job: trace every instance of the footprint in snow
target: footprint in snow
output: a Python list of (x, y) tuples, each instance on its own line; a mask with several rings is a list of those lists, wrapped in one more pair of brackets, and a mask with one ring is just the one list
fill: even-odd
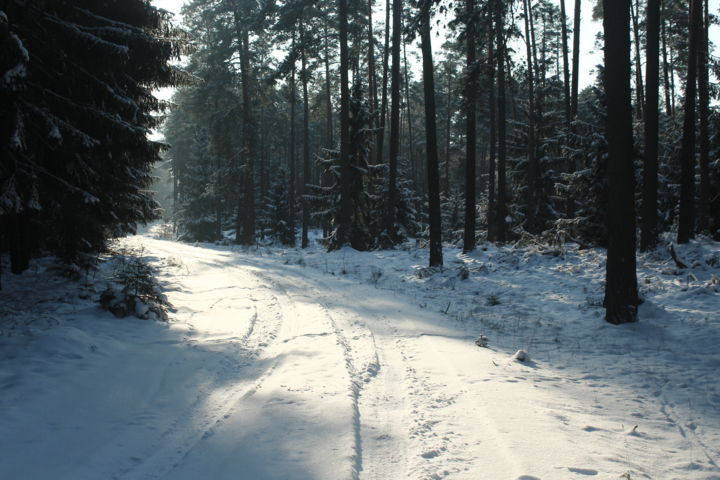
[(593, 469), (577, 468), (572, 467), (568, 467), (568, 470), (571, 472), (583, 475), (593, 476), (598, 474), (598, 471)]

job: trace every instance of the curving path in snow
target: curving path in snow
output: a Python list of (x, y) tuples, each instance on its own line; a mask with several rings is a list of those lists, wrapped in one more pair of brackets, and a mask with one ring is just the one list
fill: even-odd
[[(194, 246), (139, 236), (125, 241), (154, 258), (171, 303), (177, 308), (169, 326), (140, 320), (97, 320), (98, 310), (68, 306), (77, 325), (62, 338), (77, 338), (77, 346), (91, 344), (91, 351), (71, 356), (50, 348), (47, 358), (57, 358), (57, 365), (18, 361), (19, 373), (0, 378), (9, 395), (0, 399), (0, 452), (15, 452), (0, 459), (0, 478), (88, 480), (97, 479), (298, 479), (470, 479), (511, 480), (617, 478), (631, 467), (641, 471), (657, 456), (642, 457), (634, 441), (648, 439), (620, 417), (601, 413), (607, 386), (538, 364), (513, 362), (507, 350), (475, 347), (472, 328), (450, 321), (399, 292), (381, 290), (341, 275), (300, 265), (275, 251), (244, 253), (229, 247)], [(15, 383), (43, 376), (35, 388), (15, 388)], [(92, 330), (92, 339), (81, 336)], [(661, 410), (670, 419), (672, 410)]]

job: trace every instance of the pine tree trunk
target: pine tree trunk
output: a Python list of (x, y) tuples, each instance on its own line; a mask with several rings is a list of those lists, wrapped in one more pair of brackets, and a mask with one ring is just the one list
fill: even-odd
[(633, 39), (635, 58), (635, 70), (636, 92), (636, 112), (638, 120), (643, 118), (643, 107), (645, 103), (641, 61), (640, 50), (639, 25), (638, 18), (639, 13), (638, 0), (634, 0), (636, 5), (633, 8), (632, 1), (630, 6), (633, 30)]
[(309, 73), (307, 69), (306, 49), (307, 41), (305, 27), (302, 21), (300, 22), (302, 47), (301, 51), (302, 82), (303, 92), (303, 178), (302, 191), (303, 195), (302, 200), (302, 227), (301, 248), (307, 248), (309, 243), (308, 233), (310, 217), (309, 206), (306, 198), (308, 185), (311, 181), (310, 174), (309, 133), (309, 98), (308, 89)]
[(295, 147), (296, 103), (296, 69), (293, 63), (290, 80), (290, 117), (289, 154), (289, 182), (288, 197), (289, 209), (288, 218), (289, 228), (292, 233), (293, 247), (295, 243), (296, 209), (296, 170)]
[(340, 90), (341, 94), (340, 117), (340, 152), (341, 186), (340, 208), (337, 233), (337, 246), (340, 248), (350, 243), (352, 206), (351, 196), (352, 192), (351, 169), (349, 154), (349, 100), (348, 77), (348, 11), (347, 0), (338, 0), (338, 4), (340, 52), (340, 67), (341, 81)]
[[(487, 240), (493, 242), (497, 240), (497, 236), (495, 232), (496, 198), (496, 162), (497, 128), (496, 85), (495, 78), (497, 61), (495, 56), (494, 43), (494, 34), (491, 30), (488, 42), (489, 82), (488, 96), (489, 112), (489, 149), (488, 172), (488, 205), (486, 222), (487, 224)], [(492, 24), (493, 21), (491, 12), (490, 24)]]
[(386, 0), (386, 10), (385, 33), (383, 56), (383, 80), (381, 106), (379, 130), (377, 136), (377, 165), (383, 164), (383, 159), (384, 141), (388, 102), (387, 95), (390, 48), (390, 0)]
[(330, 78), (330, 54), (329, 43), (328, 22), (327, 19), (324, 23), (324, 52), (325, 74), (326, 115), (326, 134), (327, 140), (326, 144), (327, 148), (334, 148), (333, 122), (332, 103), (331, 81)]
[[(572, 137), (571, 124), (572, 120), (570, 102), (570, 76), (567, 26), (567, 18), (565, 6), (565, 0), (560, 0), (561, 20), (561, 43), (563, 63), (564, 107), (565, 117), (565, 127), (566, 135), (565, 146), (568, 146)], [(566, 201), (565, 214), (567, 218), (575, 218), (575, 201), (572, 195), (568, 194)], [(575, 161), (571, 153), (567, 160), (567, 170), (570, 175), (575, 172)]]
[(527, 214), (526, 223), (526, 228), (533, 233), (537, 233), (537, 210), (538, 194), (537, 189), (539, 172), (537, 162), (535, 140), (535, 91), (534, 66), (537, 66), (537, 60), (533, 61), (535, 56), (533, 50), (534, 40), (534, 33), (531, 37), (530, 26), (531, 15), (529, 5), (529, 0), (523, 0), (525, 37), (526, 41), (527, 64), (528, 112), (527, 145), (528, 171), (527, 182), (527, 186), (529, 193), (526, 199), (526, 210)]
[(419, 171), (414, 154), (414, 141), (412, 119), (410, 103), (409, 80), (406, 50), (405, 41), (403, 43), (404, 80), (406, 112), (408, 128), (408, 157), (413, 173), (412, 179), (419, 193), (420, 192), (419, 187), (420, 183), (418, 177)]
[(664, 88), (665, 98), (665, 110), (667, 116), (672, 116), (674, 113), (674, 106), (671, 100), (671, 86), (669, 74), (669, 69), (667, 53), (666, 27), (665, 24), (666, 20), (665, 13), (665, 0), (660, 0), (661, 6), (661, 14), (660, 18), (661, 26), (661, 31), (663, 67)]
[(709, 164), (709, 130), (708, 126), (709, 116), (709, 89), (708, 66), (708, 42), (709, 21), (708, 0), (701, 2), (704, 6), (703, 24), (699, 34), (698, 62), (699, 66), (698, 75), (699, 138), (700, 168), (700, 185), (698, 213), (698, 230), (706, 233), (709, 225), (708, 212), (710, 197)]
[(475, 232), (476, 214), (475, 210), (476, 190), (476, 96), (478, 69), (476, 63), (475, 0), (466, 0), (466, 58), (467, 82), (465, 88), (466, 114), (466, 142), (465, 189), (465, 212), (463, 242), (463, 252), (467, 253), (473, 250), (475, 246)]
[(10, 271), (14, 274), (21, 274), (29, 268), (30, 254), (28, 232), (28, 219), (27, 214), (23, 213), (9, 214), (5, 217), (6, 221), (4, 222), (7, 227), (8, 243), (10, 258)]
[(255, 131), (253, 123), (252, 108), (250, 97), (251, 88), (250, 84), (249, 43), (249, 31), (242, 25), (239, 11), (235, 15), (236, 29), (238, 34), (241, 69), (241, 90), (243, 105), (242, 115), (243, 123), (242, 143), (243, 147), (243, 158), (245, 162), (243, 194), (240, 198), (236, 223), (236, 242), (243, 245), (253, 245), (255, 238), (255, 217), (254, 154), (254, 141)]
[(571, 111), (571, 119), (574, 121), (577, 115), (578, 107), (579, 72), (580, 40), (581, 14), (581, 0), (575, 0), (574, 13), (573, 36), (573, 47), (572, 70), (571, 99), (570, 103)]
[(700, 27), (701, 11), (700, 0), (690, 0), (690, 23), (688, 53), (688, 68), (686, 79), (683, 132), (680, 155), (681, 177), (681, 189), (679, 209), (678, 243), (687, 243), (694, 235), (695, 158), (695, 115), (698, 45), (698, 39)]
[(658, 238), (657, 225), (658, 158), (659, 56), (659, 40), (660, 0), (648, 0), (647, 4), (646, 33), (646, 82), (647, 92), (646, 96), (643, 179), (641, 222), (641, 240), (640, 247), (643, 252), (653, 248), (657, 243)]
[(446, 109), (445, 128), (445, 146), (444, 150), (445, 166), (445, 191), (448, 196), (450, 193), (450, 130), (452, 118), (451, 109), (451, 101), (450, 72), (449, 67), (446, 63), (445, 75), (446, 83), (446, 100), (445, 105)]
[(606, 311), (606, 321), (615, 324), (637, 321), (637, 306), (639, 302), (637, 289), (635, 240), (632, 104), (630, 86), (630, 61), (629, 0), (603, 0), (604, 12), (613, 12), (613, 15), (604, 15), (603, 21), (605, 45), (605, 86), (607, 109), (608, 171), (608, 246), (606, 268), (606, 282), (604, 304)]
[(397, 179), (398, 160), (400, 143), (400, 47), (402, 40), (401, 28), (402, 24), (402, 0), (393, 0), (392, 46), (391, 97), (391, 107), (389, 153), (388, 198), (386, 213), (385, 229), (388, 236), (388, 240), (394, 243), (397, 239), (395, 222), (398, 202)]
[[(373, 11), (373, 0), (367, 0), (368, 18), (368, 57), (367, 61), (368, 65), (368, 69), (367, 73), (368, 77), (368, 95), (369, 111), (374, 112), (377, 107), (377, 93), (375, 69), (373, 19), (372, 15)], [(368, 163), (373, 164), (375, 156), (374, 151), (375, 146), (370, 146), (368, 154)], [(377, 119), (373, 117), (372, 124), (373, 129), (377, 127)]]
[(435, 104), (434, 69), (432, 55), (430, 17), (431, 0), (421, 0), (420, 9), (420, 25), (422, 60), (423, 84), (425, 107), (426, 138), (429, 216), (430, 242), (429, 266), (443, 266), (441, 235), (441, 221), (439, 187), (439, 176)]
[(494, 230), (497, 242), (505, 242), (507, 238), (507, 224), (506, 220), (507, 214), (506, 173), (506, 104), (505, 81), (505, 50), (504, 19), (505, 13), (503, 0), (496, 0), (496, 6), (497, 64), (497, 134), (498, 138), (497, 157), (497, 198), (494, 222), (495, 226)]

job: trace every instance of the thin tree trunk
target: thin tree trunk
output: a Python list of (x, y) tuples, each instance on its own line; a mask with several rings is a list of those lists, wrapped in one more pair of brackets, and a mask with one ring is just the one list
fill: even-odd
[(696, 92), (698, 45), (698, 39), (701, 22), (701, 7), (700, 0), (690, 0), (690, 21), (688, 55), (688, 69), (686, 79), (683, 133), (680, 155), (681, 177), (681, 189), (679, 211), (678, 235), (677, 239), (678, 243), (687, 243), (694, 235), (694, 212), (695, 174), (695, 138)]
[(352, 186), (351, 169), (349, 154), (349, 120), (348, 55), (348, 9), (347, 0), (338, 0), (339, 31), (340, 49), (341, 98), (340, 119), (340, 155), (341, 177), (341, 195), (337, 234), (337, 246), (340, 248), (350, 243), (352, 206), (351, 193)]
[(450, 129), (452, 117), (451, 110), (451, 101), (450, 97), (451, 93), (450, 82), (450, 74), (449, 67), (446, 62), (445, 76), (446, 78), (446, 99), (445, 138), (445, 146), (444, 150), (445, 164), (445, 191), (448, 196), (450, 192)]
[(466, 0), (466, 58), (467, 82), (465, 88), (466, 114), (466, 148), (465, 183), (465, 212), (463, 242), (463, 252), (467, 253), (473, 250), (475, 246), (475, 226), (476, 214), (475, 210), (476, 188), (476, 94), (478, 70), (476, 63), (475, 4), (475, 0)]
[(498, 138), (497, 181), (498, 181), (496, 210), (494, 219), (496, 239), (499, 242), (505, 242), (507, 237), (507, 224), (506, 220), (507, 212), (506, 171), (506, 105), (505, 82), (505, 51), (504, 18), (505, 12), (502, 0), (496, 0), (497, 69), (497, 132)]
[(616, 324), (636, 321), (638, 300), (636, 269), (635, 243), (634, 187), (633, 156), (632, 103), (630, 89), (630, 52), (629, 11), (630, 3), (626, 0), (603, 0), (604, 11), (614, 13), (603, 17), (605, 48), (605, 86), (607, 110), (608, 166), (608, 244), (604, 306), (606, 310), (606, 321)]
[(635, 58), (636, 103), (636, 112), (638, 120), (643, 118), (643, 107), (645, 103), (644, 98), (644, 92), (641, 61), (640, 50), (639, 27), (638, 17), (639, 13), (638, 0), (635, 0), (635, 4), (633, 8), (632, 1), (630, 7), (633, 29), (633, 39)]
[(302, 201), (302, 228), (301, 247), (306, 249), (309, 243), (308, 233), (310, 217), (309, 206), (306, 198), (308, 185), (311, 181), (310, 174), (309, 139), (309, 101), (308, 88), (309, 74), (307, 68), (306, 49), (307, 41), (304, 23), (300, 21), (301, 35), (301, 64), (303, 95), (303, 177), (302, 190), (303, 194)]
[(244, 182), (243, 192), (238, 203), (238, 213), (236, 223), (236, 242), (245, 245), (253, 245), (255, 238), (255, 205), (254, 182), (254, 161), (255, 149), (254, 142), (255, 132), (252, 114), (252, 104), (250, 98), (250, 92), (249, 33), (242, 23), (240, 12), (236, 11), (235, 16), (236, 31), (239, 42), (239, 50), (241, 69), (241, 90), (243, 105), (243, 132), (242, 136), (243, 150), (243, 157), (245, 161)]
[(573, 38), (572, 78), (571, 91), (571, 100), (570, 104), (571, 112), (571, 119), (574, 121), (577, 115), (578, 105), (579, 71), (580, 41), (581, 11), (581, 0), (575, 0), (574, 13)]
[(413, 181), (417, 189), (420, 184), (418, 180), (418, 170), (414, 154), (414, 141), (412, 123), (412, 119), (410, 103), (409, 77), (408, 72), (406, 49), (406, 45), (403, 41), (404, 80), (405, 94), (405, 100), (407, 114), (408, 134), (408, 156), (409, 162), (413, 171)]
[(387, 96), (389, 62), (390, 48), (390, 0), (386, 0), (385, 40), (383, 54), (383, 80), (381, 106), (380, 121), (379, 130), (377, 136), (377, 165), (383, 164), (384, 139), (387, 113), (387, 105), (388, 101)]
[(703, 24), (699, 34), (698, 62), (699, 66), (698, 91), (699, 121), (699, 142), (700, 164), (700, 184), (698, 216), (698, 231), (706, 232), (709, 224), (708, 212), (710, 197), (709, 166), (709, 130), (708, 126), (709, 110), (708, 45), (709, 17), (708, 0), (704, 0)]
[[(487, 227), (487, 239), (492, 242), (496, 241), (497, 237), (495, 230), (496, 200), (496, 165), (497, 119), (497, 111), (495, 87), (495, 78), (497, 61), (496, 59), (494, 45), (494, 32), (491, 30), (488, 41), (488, 60), (490, 69), (489, 76), (489, 149), (488, 172), (488, 192)], [(491, 12), (490, 24), (492, 24), (493, 21)]]
[(397, 239), (395, 223), (397, 206), (399, 202), (397, 188), (397, 174), (400, 139), (400, 47), (402, 40), (402, 0), (393, 0), (392, 46), (391, 97), (390, 137), (389, 150), (388, 203), (386, 213), (385, 229), (389, 240), (394, 243)]
[(534, 42), (534, 35), (530, 30), (530, 21), (531, 17), (529, 4), (529, 0), (523, 0), (525, 38), (526, 42), (528, 87), (528, 114), (527, 147), (528, 169), (527, 186), (529, 193), (526, 199), (527, 216), (526, 221), (529, 231), (536, 233), (537, 211), (538, 192), (537, 191), (538, 177), (539, 175), (535, 148), (535, 93), (534, 66), (537, 66), (537, 61), (533, 62), (534, 56), (533, 48)]
[(326, 126), (327, 148), (333, 148), (334, 146), (332, 102), (332, 98), (330, 74), (330, 54), (329, 43), (328, 22), (327, 19), (324, 23), (324, 52), (325, 74), (326, 115)]
[(667, 53), (667, 48), (665, 18), (665, 0), (660, 0), (662, 9), (660, 19), (662, 36), (661, 34), (662, 46), (663, 70), (664, 83), (665, 105), (666, 116), (672, 116), (674, 113), (674, 106), (671, 100), (671, 87), (669, 75), (669, 69)]
[(640, 247), (642, 251), (649, 250), (657, 244), (658, 235), (657, 228), (658, 153), (659, 55), (659, 42), (660, 0), (648, 0), (647, 5), (646, 32), (646, 82), (647, 92), (646, 97), (643, 178), (643, 186), (641, 212), (641, 240)]
[(428, 189), (430, 244), (429, 266), (443, 266), (441, 237), (441, 222), (437, 141), (434, 78), (431, 40), (430, 15), (431, 0), (422, 0), (420, 7), (420, 23), (421, 47), (423, 62), (423, 74), (425, 109)]
[(291, 70), (290, 85), (290, 116), (289, 155), (289, 193), (288, 191), (289, 214), (288, 219), (289, 227), (292, 233), (293, 243), (294, 247), (295, 237), (296, 216), (295, 212), (296, 198), (296, 171), (295, 148), (296, 100), (296, 69), (294, 63)]
[[(368, 73), (368, 96), (369, 110), (373, 113), (377, 107), (377, 94), (375, 68), (373, 21), (372, 17), (373, 7), (373, 0), (367, 0), (368, 14)], [(375, 146), (371, 145), (368, 152), (369, 164), (373, 164), (375, 156), (374, 151)], [(373, 129), (377, 126), (377, 119), (373, 117), (372, 124)]]
[[(560, 0), (561, 20), (561, 34), (563, 65), (563, 73), (565, 125), (566, 136), (565, 145), (566, 147), (571, 140), (571, 122), (572, 120), (570, 102), (570, 76), (567, 28), (567, 19), (565, 5), (565, 0)], [(575, 214), (575, 202), (572, 195), (568, 194), (565, 211), (567, 218), (574, 218)], [(572, 154), (569, 154), (567, 161), (567, 171), (571, 174), (575, 172), (575, 162)]]

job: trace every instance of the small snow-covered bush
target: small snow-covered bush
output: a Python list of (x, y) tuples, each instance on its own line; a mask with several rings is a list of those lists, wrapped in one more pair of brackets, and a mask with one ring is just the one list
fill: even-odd
[(132, 315), (142, 319), (150, 319), (167, 321), (168, 317), (167, 312), (171, 305), (161, 290), (155, 276), (157, 271), (142, 256), (143, 251), (125, 250), (116, 253), (113, 259), (115, 264), (110, 283), (101, 294), (99, 300), (101, 307), (122, 318)]

